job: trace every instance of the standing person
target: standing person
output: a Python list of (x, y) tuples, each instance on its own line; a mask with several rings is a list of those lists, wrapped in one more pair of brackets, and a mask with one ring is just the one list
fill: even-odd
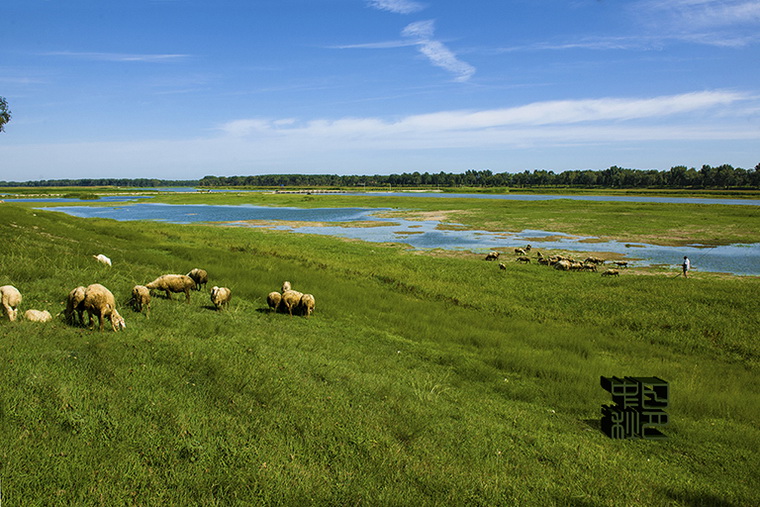
[(687, 256), (684, 256), (682, 266), (683, 273), (684, 277), (688, 278), (688, 271), (690, 270), (691, 266), (690, 260), (689, 260)]

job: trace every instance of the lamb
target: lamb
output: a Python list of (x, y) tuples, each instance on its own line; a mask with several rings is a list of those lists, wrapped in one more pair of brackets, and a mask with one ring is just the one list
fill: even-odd
[(5, 313), (10, 321), (16, 321), (18, 311), (17, 307), (21, 303), (22, 299), (21, 293), (16, 288), (11, 285), (7, 285), (0, 287), (0, 301), (2, 305), (4, 313)]
[(600, 275), (603, 276), (619, 276), (619, 271), (615, 269), (607, 269)]
[(281, 305), (285, 307), (292, 318), (293, 313), (293, 309), (298, 309), (301, 299), (304, 294), (300, 292), (292, 290), (288, 290), (282, 293)]
[(288, 281), (284, 281), (282, 285), (281, 292), (282, 293), (286, 292), (287, 290), (291, 290), (291, 283)]
[(79, 325), (83, 325), (84, 302), (85, 296), (85, 286), (79, 286), (71, 290), (67, 297), (66, 309), (64, 314), (66, 320), (69, 324), (73, 324), (74, 315), (78, 315)]
[(109, 258), (103, 254), (100, 254), (92, 256), (99, 262), (105, 265), (112, 266), (112, 262), (110, 258)]
[(505, 264), (503, 263), (499, 263), (499, 266), (500, 270), (506, 270), (507, 268)]
[(267, 299), (267, 303), (270, 309), (277, 311), (278, 308), (282, 299), (282, 295), (278, 292), (274, 291), (268, 294)]
[(46, 310), (42, 310), (44, 311), (29, 309), (24, 314), (25, 319), (34, 322), (47, 322), (52, 320), (52, 315)]
[(485, 258), (486, 261), (497, 260), (499, 259), (500, 253), (496, 251), (490, 251)]
[(124, 320), (117, 311), (115, 307), (115, 299), (113, 295), (107, 288), (100, 284), (91, 284), (85, 290), (85, 298), (83, 304), (85, 309), (88, 313), (88, 323), (91, 330), (94, 325), (93, 314), (98, 316), (100, 332), (104, 330), (104, 322), (107, 317), (111, 321), (112, 329), (115, 331), (126, 327)]
[(186, 275), (170, 274), (166, 274), (145, 285), (145, 287), (151, 290), (156, 290), (165, 291), (166, 295), (166, 298), (171, 299), (171, 292), (184, 292), (186, 296), (186, 302), (190, 303), (190, 290), (194, 288), (197, 285), (193, 279)]
[(149, 315), (150, 311), (150, 304), (151, 298), (149, 289), (145, 286), (141, 285), (135, 285), (132, 290), (132, 298), (131, 302), (133, 307), (136, 311), (141, 313), (144, 307), (146, 310), (146, 315)]
[(214, 286), (210, 292), (211, 301), (215, 305), (217, 310), (222, 309), (220, 308), (224, 307), (228, 308), (231, 297), (231, 292), (229, 288), (224, 287), (220, 287)]
[(300, 304), (300, 308), (303, 314), (308, 318), (315, 308), (315, 299), (313, 295), (309, 294), (305, 294), (301, 297)]
[(525, 256), (519, 256), (521, 257), (517, 257), (516, 260), (517, 262), (530, 263), (531, 261), (531, 259), (529, 257)]
[(207, 271), (199, 268), (194, 268), (186, 275), (193, 279), (195, 283), (195, 290), (200, 291), (202, 285), (204, 289), (208, 281), (208, 276)]

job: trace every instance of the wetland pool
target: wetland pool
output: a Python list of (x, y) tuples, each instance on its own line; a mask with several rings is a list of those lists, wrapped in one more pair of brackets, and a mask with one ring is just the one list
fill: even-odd
[[(498, 250), (506, 254), (516, 247), (530, 243), (534, 248), (583, 252), (608, 253), (630, 261), (632, 266), (664, 265), (676, 269), (685, 254), (689, 256), (695, 271), (731, 273), (741, 275), (760, 275), (760, 243), (717, 246), (689, 245), (676, 247), (602, 240), (587, 236), (573, 236), (558, 232), (535, 230), (525, 230), (518, 232), (498, 232), (452, 228), (439, 228), (440, 222), (433, 220), (411, 220), (399, 218), (384, 218), (377, 215), (391, 210), (387, 208), (321, 208), (311, 209), (246, 205), (178, 205), (155, 203), (132, 203), (118, 206), (69, 206), (38, 208), (42, 210), (57, 211), (84, 218), (105, 218), (123, 221), (142, 220), (154, 220), (180, 224), (203, 223), (241, 227), (266, 227), (271, 229), (348, 238), (371, 242), (392, 242), (406, 244), (415, 249), (438, 249), (483, 252)], [(511, 261), (509, 254), (505, 259)]]

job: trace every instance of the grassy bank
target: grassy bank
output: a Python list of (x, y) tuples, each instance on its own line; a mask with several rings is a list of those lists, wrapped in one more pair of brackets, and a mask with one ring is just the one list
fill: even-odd
[[(0, 239), (4, 245), (0, 284), (12, 283), (25, 294), (21, 307), (59, 311), (70, 288), (100, 281), (124, 303), (133, 284), (146, 282), (163, 273), (208, 269), (211, 285), (229, 286), (234, 294), (229, 312), (213, 311), (207, 293), (193, 293), (191, 304), (154, 297), (150, 318), (121, 306), (128, 328), (121, 333), (93, 332), (62, 323), (0, 322), (0, 361), (5, 380), (0, 386), (0, 464), (3, 498), (10, 504), (274, 504), (304, 502), (330, 504), (634, 505), (759, 504), (760, 486), (754, 467), (759, 442), (760, 398), (756, 389), (758, 361), (757, 278), (685, 280), (668, 276), (624, 276), (610, 280), (590, 273), (561, 273), (535, 265), (511, 265), (506, 273), (479, 258), (417, 254), (401, 247), (261, 230), (76, 219), (7, 204), (0, 206)], [(657, 375), (672, 383), (667, 442), (610, 440), (598, 430), (599, 407), (611, 399), (599, 386), (599, 375)], [(298, 289), (316, 295), (316, 314), (310, 319), (268, 313), (264, 297), (287, 279)], [(112, 269), (94, 262), (94, 253), (104, 253), (113, 259)]]

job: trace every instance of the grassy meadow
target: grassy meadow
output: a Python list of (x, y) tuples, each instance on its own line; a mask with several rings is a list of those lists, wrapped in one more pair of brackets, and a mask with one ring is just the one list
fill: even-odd
[[(398, 244), (373, 244), (270, 230), (73, 218), (7, 202), (0, 205), (0, 285), (12, 284), (24, 294), (19, 313), (31, 308), (62, 312), (67, 292), (77, 286), (100, 282), (113, 292), (128, 328), (103, 333), (65, 324), (61, 315), (47, 324), (0, 321), (0, 490), (7, 505), (293, 505), (750, 505), (760, 505), (760, 430), (758, 277), (697, 276), (688, 280), (654, 270), (643, 276), (603, 277), (510, 262), (505, 272), (478, 254), (412, 251)], [(704, 233), (718, 241), (757, 241), (757, 212), (737, 206), (661, 205), (640, 206), (634, 220), (626, 203), (466, 203), (462, 200), (414, 199), (414, 212), (448, 211), (451, 221), (475, 227), (500, 223), (505, 231), (531, 228), (636, 238), (689, 213), (700, 229), (680, 233), (695, 238)], [(600, 407), (612, 400), (599, 384), (599, 376), (658, 376), (670, 382), (668, 441), (610, 440), (599, 429)], [(185, 273), (197, 266), (207, 270), (212, 284), (233, 289), (230, 310), (215, 312), (207, 291), (193, 292), (191, 302), (154, 296), (149, 317), (126, 306), (132, 286), (166, 273)], [(161, 196), (165, 202), (248, 203), (306, 207), (350, 202), (341, 196)], [(316, 297), (316, 313), (309, 319), (268, 312), (265, 298), (285, 280)], [(403, 208), (406, 201), (362, 196), (346, 205)], [(101, 266), (91, 257), (98, 252), (110, 256), (114, 267)]]

